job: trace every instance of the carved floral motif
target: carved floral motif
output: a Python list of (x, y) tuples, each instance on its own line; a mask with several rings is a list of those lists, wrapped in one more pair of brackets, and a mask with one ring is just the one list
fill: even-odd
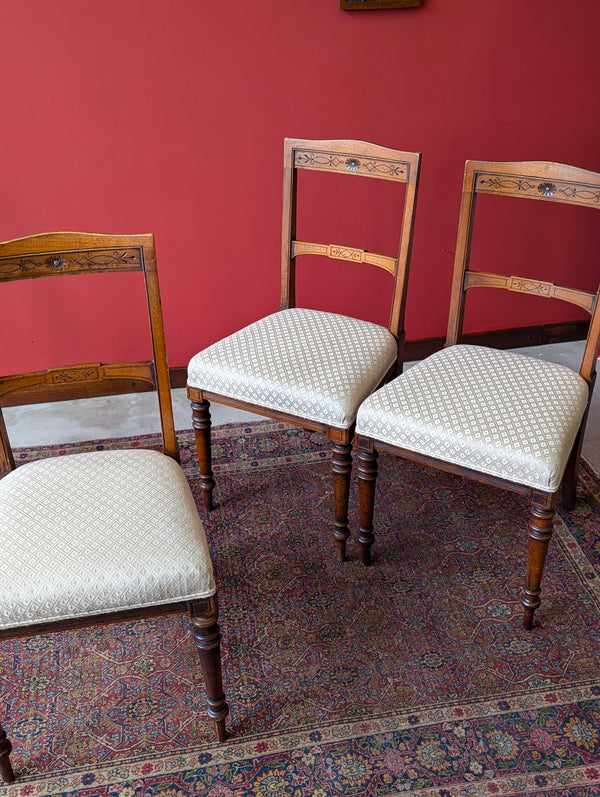
[(554, 184), (547, 182), (539, 184), (537, 189), (540, 194), (544, 196), (552, 196), (556, 194), (556, 187)]
[(47, 258), (45, 262), (48, 268), (53, 271), (62, 271), (68, 269), (69, 265), (67, 260), (61, 255), (53, 257)]

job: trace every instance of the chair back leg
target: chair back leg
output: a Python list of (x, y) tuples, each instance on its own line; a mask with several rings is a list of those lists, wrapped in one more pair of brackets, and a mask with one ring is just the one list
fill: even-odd
[(192, 414), (192, 424), (194, 431), (200, 471), (200, 483), (205, 507), (208, 511), (212, 511), (214, 507), (212, 495), (215, 484), (211, 467), (211, 418), (209, 410), (210, 406), (208, 401), (197, 401), (191, 400)]
[(371, 549), (374, 539), (373, 524), (375, 493), (378, 468), (378, 451), (373, 447), (371, 451), (359, 447), (357, 456), (358, 464), (359, 488), (359, 542), (361, 546), (361, 562), (367, 566), (371, 564)]
[(582, 447), (590, 405), (589, 404), (584, 415), (564, 472), (561, 486), (562, 494), (562, 503), (565, 510), (570, 511), (574, 508), (576, 502), (577, 486)]

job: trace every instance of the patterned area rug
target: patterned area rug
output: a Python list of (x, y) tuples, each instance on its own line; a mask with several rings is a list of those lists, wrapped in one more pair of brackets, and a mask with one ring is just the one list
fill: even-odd
[[(225, 685), (231, 709), (229, 741), (217, 746), (204, 714), (203, 685), (185, 616), (173, 615), (2, 643), (0, 688), (18, 781), (0, 794), (94, 797), (247, 797), (416, 794), (431, 797), (473, 797), (495, 795), (600, 795), (600, 479), (583, 464), (577, 508), (568, 515), (559, 505), (534, 632), (522, 632), (520, 597), (523, 581), (527, 515), (524, 499), (389, 457), (380, 457), (373, 566), (365, 569), (358, 561), (356, 479), (352, 483), (349, 562), (337, 563), (332, 536), (332, 495), (328, 450), (322, 437), (270, 421), (216, 428), (215, 436), (216, 508), (205, 520), (219, 586)], [(197, 469), (191, 432), (180, 434), (183, 464), (197, 494)], [(20, 459), (78, 451), (75, 444), (20, 451)], [(156, 437), (135, 438), (135, 445), (155, 446)], [(97, 447), (119, 447), (119, 441), (99, 441)]]

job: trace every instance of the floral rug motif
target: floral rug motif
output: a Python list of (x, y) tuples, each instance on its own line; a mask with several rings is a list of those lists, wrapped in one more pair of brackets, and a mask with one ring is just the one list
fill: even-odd
[[(332, 490), (328, 447), (322, 437), (276, 421), (221, 426), (214, 429), (215, 510), (204, 518), (219, 587), (225, 687), (231, 710), (228, 726), (232, 737), (219, 746), (205, 717), (203, 684), (186, 617), (178, 614), (3, 642), (0, 678), (5, 726), (12, 740), (17, 782), (0, 793), (20, 796), (73, 795), (80, 797), (329, 797), (333, 795), (472, 797), (531, 795), (563, 797), (600, 794), (600, 478), (583, 462), (577, 507), (569, 514), (558, 508), (534, 631), (521, 630), (521, 605), (527, 533), (527, 506), (521, 497), (387, 456), (380, 457), (372, 567), (364, 569), (358, 558), (356, 477), (351, 482), (349, 562), (338, 563), (333, 540)], [(201, 506), (192, 432), (180, 433), (183, 466)], [(81, 443), (20, 450), (19, 461), (81, 450)], [(129, 445), (157, 447), (156, 435), (126, 440)], [(122, 448), (124, 441), (94, 441), (92, 447)]]

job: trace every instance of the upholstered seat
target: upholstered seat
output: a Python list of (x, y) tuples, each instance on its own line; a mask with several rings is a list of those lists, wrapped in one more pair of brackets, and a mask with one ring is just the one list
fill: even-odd
[(208, 597), (216, 591), (205, 534), (186, 477), (178, 464), (158, 451), (134, 450), (94, 451), (39, 460), (23, 465), (0, 480), (0, 507), (2, 542), (0, 549), (0, 628), (55, 621)]
[(408, 450), (537, 489), (553, 492), (557, 490), (588, 402), (589, 387), (579, 374), (564, 366), (516, 353), (479, 346), (457, 345), (440, 351), (414, 366), (365, 400), (358, 413), (356, 433)]
[(354, 423), (360, 403), (379, 385), (382, 376), (394, 365), (397, 355), (397, 342), (389, 330), (376, 324), (341, 315), (308, 309), (292, 308), (268, 316), (216, 343), (194, 356), (188, 365), (188, 385), (283, 412), (288, 412), (321, 424), (347, 429)]

